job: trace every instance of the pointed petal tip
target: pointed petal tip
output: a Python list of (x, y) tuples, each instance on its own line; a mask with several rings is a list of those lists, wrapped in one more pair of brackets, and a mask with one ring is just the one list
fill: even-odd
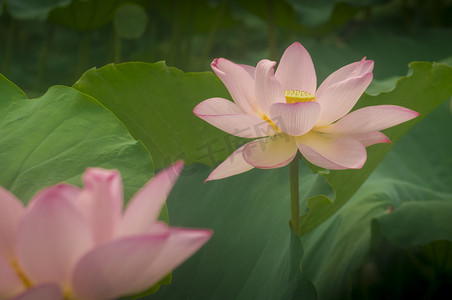
[(105, 180), (110, 181), (114, 179), (115, 177), (120, 176), (120, 174), (118, 170), (112, 169), (106, 169), (94, 167), (90, 167), (86, 169), (84, 174), (83, 175), (83, 179), (91, 180), (96, 181), (101, 181)]
[(254, 167), (250, 165), (244, 160), (243, 155), (243, 150), (246, 144), (245, 144), (232, 153), (232, 154), (216, 167), (209, 175), (205, 181), (217, 180), (229, 177), (243, 173), (250, 170), (254, 168)]
[(372, 66), (370, 69), (371, 72), (373, 69), (374, 64), (374, 60), (368, 59), (367, 60), (367, 56), (364, 56), (360, 61), (361, 63), (373, 65)]
[(167, 232), (171, 235), (172, 234), (180, 234), (188, 239), (191, 243), (198, 244), (200, 247), (206, 243), (211, 238), (214, 233), (214, 230), (210, 229), (198, 228), (194, 228), (174, 227), (170, 227)]
[(211, 66), (213, 68), (217, 68), (218, 63), (219, 59), (220, 58), (216, 58), (212, 61)]
[(199, 103), (194, 107), (192, 111), (193, 113), (194, 114), (199, 117), (197, 113), (198, 107), (198, 106), (203, 102)]
[(175, 169), (176, 167), (176, 169), (181, 171), (183, 169), (184, 165), (184, 161), (181, 159), (177, 160), (173, 165)]
[(234, 175), (215, 176), (219, 174), (215, 174), (218, 172), (215, 172), (216, 170), (221, 164), (214, 169), (204, 181), (204, 185), (207, 182), (215, 180), (217, 180), (229, 177), (229, 176), (233, 176)]
[(217, 74), (217, 77), (219, 74), (223, 75), (225, 74), (224, 71), (221, 70), (219, 64), (220, 66), (221, 61), (219, 60), (226, 60), (222, 58), (216, 58), (212, 61), (211, 66), (212, 70)]
[(220, 64), (225, 63), (234, 63), (229, 60), (224, 58), (216, 58), (212, 61), (211, 66), (212, 70), (213, 69), (215, 73), (220, 72), (223, 74), (224, 74), (224, 72), (221, 68)]
[(384, 137), (378, 142), (381, 143), (388, 143), (388, 144), (392, 143), (390, 139), (385, 134)]
[(235, 174), (227, 176), (214, 176), (217, 175), (215, 171), (215, 168), (204, 181), (204, 184), (211, 181), (222, 179), (232, 176), (236, 175), (238, 174)]
[(297, 41), (297, 42), (292, 43), (291, 45), (286, 48), (286, 52), (289, 49), (296, 48), (300, 48), (305, 49), (305, 48), (301, 43)]
[(197, 229), (199, 235), (197, 238), (197, 240), (203, 244), (207, 243), (213, 235), (214, 233), (214, 231), (210, 229)]
[(400, 111), (405, 113), (407, 114), (403, 116), (405, 117), (400, 119), (404, 119), (405, 120), (401, 122), (405, 122), (415, 118), (419, 116), (420, 114), (420, 113), (408, 108), (400, 106), (394, 105), (385, 105), (382, 107), (388, 107), (396, 111)]
[(171, 165), (157, 173), (151, 180), (159, 180), (159, 178), (163, 178), (167, 176), (172, 185), (176, 182), (180, 175), (184, 166), (184, 162), (182, 160), (178, 160)]
[(273, 69), (276, 64), (276, 61), (272, 61), (267, 59), (263, 59), (259, 61), (256, 68), (259, 66), (262, 66), (259, 68), (264, 68), (265, 71), (268, 72), (272, 71), (271, 72), (275, 71)]

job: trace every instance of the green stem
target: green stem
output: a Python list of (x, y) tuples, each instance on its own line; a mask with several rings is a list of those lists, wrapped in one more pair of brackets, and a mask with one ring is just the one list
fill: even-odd
[(296, 156), (290, 164), (290, 189), (291, 211), (291, 219), (290, 224), (293, 230), (298, 237), (299, 235), (299, 219), (300, 215), (299, 194), (299, 162)]

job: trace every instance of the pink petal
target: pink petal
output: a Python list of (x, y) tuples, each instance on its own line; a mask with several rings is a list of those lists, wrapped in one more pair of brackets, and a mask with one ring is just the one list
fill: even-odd
[(318, 121), (316, 125), (320, 127), (328, 125), (347, 114), (354, 106), (366, 89), (372, 80), (373, 74), (371, 73), (367, 73), (359, 77), (354, 77), (337, 83), (326, 88), (320, 87), (316, 94), (317, 100), (321, 106), (321, 112)]
[(16, 250), (15, 243), (15, 239), (17, 232), (17, 227), (25, 212), (25, 210), (21, 202), (12, 194), (8, 191), (0, 187), (0, 256), (4, 256), (7, 260), (11, 260), (15, 259), (15, 254)]
[(142, 278), (144, 273), (146, 272), (156, 264), (156, 259), (162, 251), (168, 239), (168, 233), (157, 235), (150, 235), (126, 237), (105, 243), (97, 247), (83, 256), (75, 268), (73, 278), (73, 288), (76, 299), (111, 299), (140, 292), (151, 286), (162, 278), (148, 278), (148, 282), (143, 282)]
[(128, 204), (121, 224), (120, 235), (128, 235), (144, 233), (148, 231), (151, 225), (156, 222), (162, 207), (172, 188), (178, 178), (183, 167), (184, 163), (180, 161), (161, 171), (157, 174), (139, 191), (137, 193)]
[(275, 78), (273, 69), (276, 63), (265, 59), (259, 62), (256, 68), (255, 74), (254, 87), (255, 92), (257, 101), (260, 109), (262, 113), (268, 117), (270, 112), (269, 111), (270, 106), (275, 103), (286, 103), (283, 89), (279, 81)]
[(253, 79), (247, 70), (240, 65), (238, 65), (224, 58), (218, 58), (213, 61), (211, 65), (212, 69), (225, 85), (234, 101), (242, 110), (251, 115), (254, 114), (257, 105), (253, 87)]
[(76, 262), (93, 244), (92, 234), (86, 221), (80, 213), (66, 196), (71, 193), (72, 187), (64, 184), (60, 184), (41, 191), (34, 199), (32, 204), (19, 225), (17, 239), (17, 253), (19, 265), (33, 283), (55, 282), (65, 286), (69, 284), (73, 268)]
[(252, 66), (241, 64), (238, 65), (240, 66), (254, 79), (255, 70), (256, 68)]
[(56, 197), (72, 203), (77, 199), (81, 191), (78, 187), (63, 183), (61, 183), (42, 190), (35, 195), (30, 201), (27, 208), (29, 210), (34, 206), (36, 201), (39, 203), (43, 199), (50, 197)]
[(391, 142), (388, 137), (384, 134), (378, 131), (374, 132), (370, 132), (357, 135), (352, 135), (354, 136), (352, 137), (356, 139), (366, 147), (379, 143), (391, 143)]
[(215, 180), (224, 178), (239, 174), (250, 170), (255, 167), (248, 164), (244, 159), (242, 153), (244, 146), (242, 146), (234, 152), (223, 162), (213, 170), (205, 181), (206, 182), (211, 180)]
[(300, 43), (296, 42), (287, 48), (282, 57), (276, 71), (275, 76), (281, 84), (284, 90), (298, 90), (308, 92), (315, 95), (317, 85), (315, 69), (311, 58), (308, 52)]
[(339, 69), (327, 77), (322, 83), (319, 88), (319, 91), (328, 87), (335, 84), (350, 78), (361, 77), (367, 73), (371, 73), (375, 63), (371, 60), (366, 60), (364, 57), (361, 61), (355, 62), (347, 65)]
[(25, 287), (13, 268), (12, 268), (6, 259), (0, 255), (0, 299), (8, 299), (13, 296), (16, 295), (26, 288)]
[(58, 285), (54, 284), (44, 284), (37, 286), (30, 289), (18, 296), (13, 299), (14, 300), (64, 300), (62, 292)]
[(246, 162), (251, 165), (258, 168), (267, 169), (283, 167), (291, 162), (297, 153), (297, 148), (293, 138), (286, 135), (277, 135), (277, 136), (255, 140), (249, 143), (244, 146), (243, 155)]
[(168, 231), (170, 235), (163, 249), (155, 259), (152, 265), (140, 278), (145, 288), (151, 286), (147, 283), (154, 278), (162, 278), (186, 260), (202, 247), (210, 238), (213, 233), (211, 230), (178, 228), (170, 227)]
[(365, 162), (367, 157), (365, 148), (359, 141), (351, 137), (345, 136), (335, 136), (313, 132), (310, 132), (306, 134), (295, 138), (297, 143), (298, 148), (304, 157), (313, 164), (328, 169), (336, 170), (343, 169), (361, 169)]
[(98, 168), (88, 168), (83, 176), (84, 187), (80, 195), (74, 204), (82, 213), (88, 221), (93, 232), (96, 244), (104, 242), (112, 238), (116, 233), (122, 213), (123, 201), (123, 194), (121, 178), (119, 172), (115, 170), (106, 170)]
[(306, 133), (312, 129), (319, 115), (321, 107), (319, 103), (313, 102), (299, 102), (295, 103), (279, 103), (273, 104), (270, 108), (270, 113), (272, 121), (278, 123), (278, 127), (284, 132), (290, 135), (295, 136), (301, 135)]
[(412, 119), (418, 116), (419, 113), (403, 107), (392, 105), (381, 105), (377, 106), (372, 106), (359, 109), (352, 112), (345, 116), (337, 122), (323, 129), (321, 132), (347, 134), (360, 134), (368, 132), (379, 131), (394, 126)]
[(199, 117), (214, 126), (230, 134), (241, 137), (252, 138), (266, 136), (277, 133), (276, 132), (269, 123), (255, 115), (249, 115), (245, 113), (234, 103), (228, 100), (220, 98), (212, 98), (204, 101), (197, 105), (193, 111), (195, 115)]

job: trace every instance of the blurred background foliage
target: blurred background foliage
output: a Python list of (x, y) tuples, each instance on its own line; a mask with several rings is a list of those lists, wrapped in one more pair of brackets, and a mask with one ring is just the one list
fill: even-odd
[(102, 66), (114, 62), (138, 61), (151, 62), (165, 60), (169, 66), (175, 66), (187, 72), (208, 70), (213, 58), (224, 57), (237, 62), (254, 65), (262, 58), (279, 59), (284, 49), (294, 41), (300, 41), (312, 55), (318, 73), (319, 81), (344, 64), (360, 59), (365, 55), (375, 61), (375, 79), (404, 75), (409, 62), (416, 60), (439, 61), (450, 58), (452, 45), (452, 0), (353, 0), (343, 1), (323, 0), (317, 1), (277, 0), (172, 0), (165, 1), (149, 0), (0, 0), (0, 72), (17, 84), (31, 96), (39, 96), (51, 86), (57, 84), (71, 85), (89, 68)]
[[(210, 71), (210, 62), (218, 56), (240, 63), (254, 65), (262, 58), (277, 60), (291, 43), (299, 40), (313, 57), (319, 82), (336, 69), (365, 56), (375, 61), (374, 80), (362, 100), (395, 97), (393, 103), (410, 103), (411, 99), (439, 104), (451, 89), (451, 69), (444, 65), (413, 64), (426, 70), (405, 80), (416, 88), (397, 88), (390, 93), (379, 94), (396, 87), (396, 79), (406, 75), (408, 63), (418, 60), (452, 64), (452, 0), (348, 0), (343, 1), (247, 0), (0, 0), (0, 72), (22, 89), (28, 97), (7, 82), (10, 94), (3, 92), (2, 97), (9, 100), (13, 94), (24, 100), (23, 106), (40, 105), (25, 100), (41, 97), (41, 101), (56, 101), (51, 92), (70, 88), (53, 87), (47, 95), (41, 96), (53, 85), (72, 86), (83, 93), (70, 92), (73, 97), (88, 105), (93, 97), (113, 114), (96, 114), (90, 124), (95, 124), (101, 116), (107, 131), (123, 125), (128, 129), (121, 134), (132, 150), (143, 156), (132, 164), (118, 156), (130, 181), (129, 190), (134, 189), (137, 165), (143, 161), (153, 166), (147, 154), (129, 135), (141, 140), (153, 157), (156, 170), (168, 164), (164, 156), (153, 153), (158, 147), (164, 155), (180, 144), (191, 146), (183, 151), (197, 154), (196, 137), (209, 144), (208, 136), (223, 137), (189, 113), (196, 103), (213, 96), (227, 97), (227, 91), (212, 73), (191, 74), (159, 64), (134, 63), (87, 71), (107, 64), (133, 61), (148, 62), (166, 61), (166, 65), (190, 72)], [(173, 283), (149, 298), (171, 299), (204, 298), (226, 299), (281, 298), (298, 295), (308, 299), (370, 299), (435, 298), (452, 286), (452, 238), (451, 139), (452, 122), (449, 103), (444, 103), (400, 141), (355, 194), (342, 201), (344, 205), (325, 221), (301, 238), (302, 245), (290, 235), (287, 224), (288, 206), (287, 195), (287, 169), (258, 170), (216, 182), (202, 183), (218, 157), (190, 161), (186, 168), (168, 201), (171, 225), (213, 228), (216, 233), (208, 245), (173, 273)], [(324, 194), (333, 199), (339, 188), (334, 184), (330, 187), (319, 174), (311, 174), (303, 163), (301, 189), (308, 192), (305, 197)], [(96, 138), (107, 154), (124, 153), (101, 140)], [(44, 113), (37, 123), (50, 128), (55, 121)], [(158, 132), (134, 130), (135, 120), (143, 128), (157, 128)], [(368, 150), (371, 157), (388, 145), (381, 145)], [(141, 181), (152, 172), (143, 167)], [(54, 114), (68, 110), (63, 104)], [(17, 109), (16, 115), (26, 118), (26, 114)], [(97, 126), (88, 125), (85, 130), (93, 130)], [(70, 143), (61, 139), (62, 148)], [(425, 91), (423, 84), (434, 89)], [(301, 259), (303, 272), (298, 272)], [(145, 105), (151, 98), (153, 105)]]

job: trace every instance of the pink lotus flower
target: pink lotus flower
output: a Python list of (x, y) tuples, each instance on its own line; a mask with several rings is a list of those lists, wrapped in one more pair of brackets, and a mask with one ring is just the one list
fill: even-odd
[(265, 169), (282, 167), (290, 163), (294, 158), (298, 150), (309, 161), (315, 165), (329, 169), (359, 169), (364, 165), (367, 156), (365, 147), (378, 143), (390, 143), (388, 137), (379, 131), (417, 117), (418, 113), (403, 107), (391, 105), (382, 105), (362, 108), (349, 113), (372, 80), (373, 61), (364, 59), (343, 67), (330, 75), (317, 89), (316, 74), (310, 55), (300, 43), (293, 43), (284, 53), (276, 71), (274, 69), (276, 63), (265, 59), (260, 61), (255, 68), (250, 66), (236, 64), (223, 58), (215, 59), (210, 66), (226, 86), (234, 102), (221, 98), (210, 98), (197, 105), (193, 111), (196, 115), (219, 129), (236, 136), (250, 138), (259, 138), (248, 143), (238, 149), (212, 172), (206, 180), (220, 179), (247, 171), (255, 167)]
[(61, 299), (111, 299), (126, 295), (133, 295), (149, 288), (198, 250), (211, 237), (211, 230), (188, 229), (169, 227), (164, 223), (157, 220), (162, 206), (183, 166), (181, 161), (155, 175), (133, 198), (123, 212), (123, 196), (120, 172), (95, 168), (88, 169), (83, 177), (84, 189), (62, 183), (42, 190), (32, 199), (26, 208), (11, 193), (0, 187), (0, 299), (44, 299), (48, 300)]

